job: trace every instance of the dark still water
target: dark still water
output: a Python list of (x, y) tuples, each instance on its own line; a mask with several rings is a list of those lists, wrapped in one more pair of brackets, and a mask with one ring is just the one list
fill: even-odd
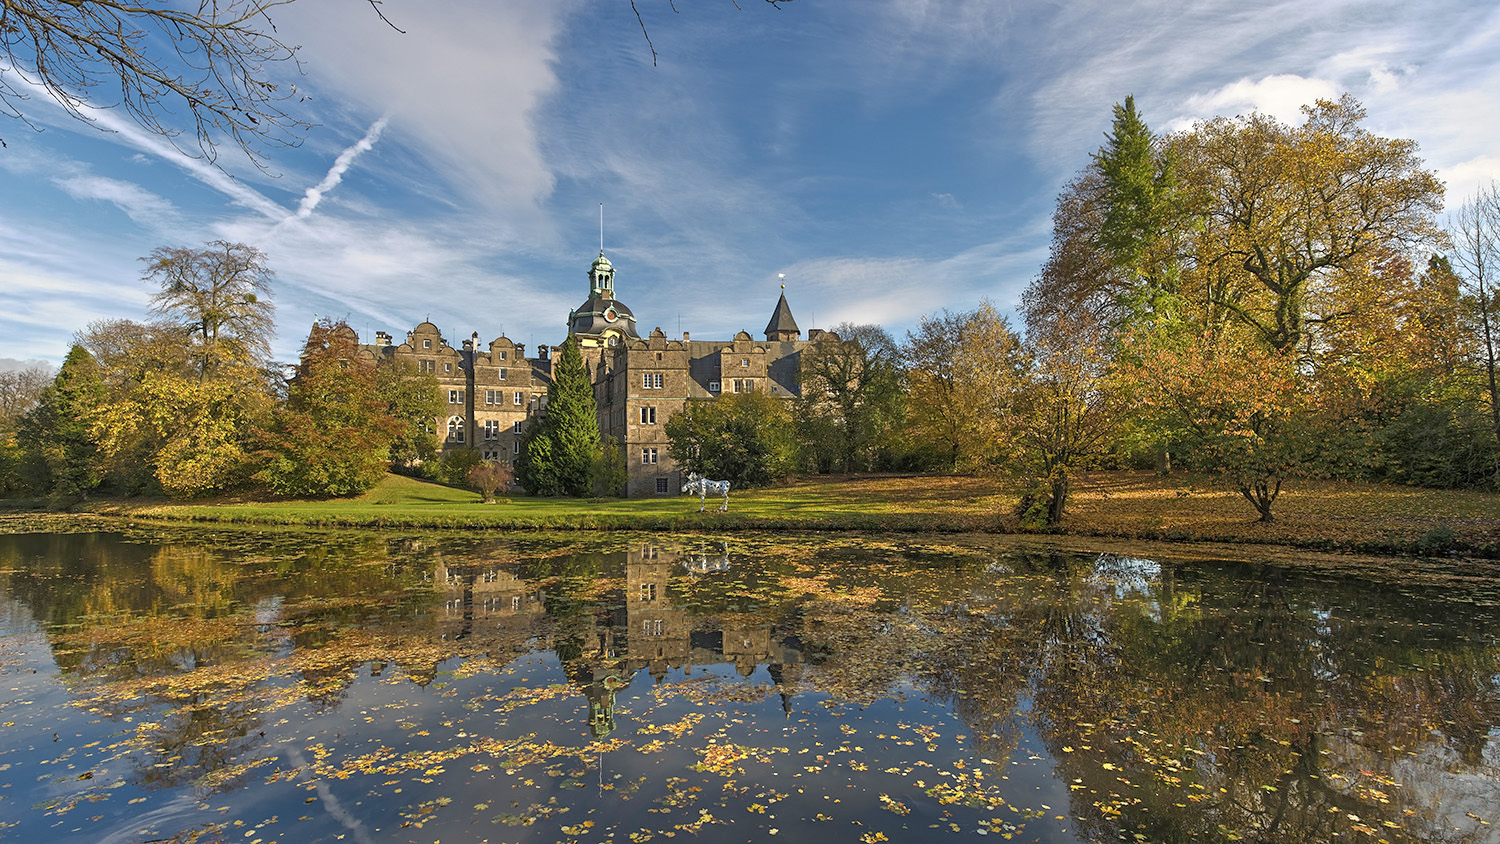
[(1012, 841), (1500, 842), (1500, 615), (1494, 583), (1404, 586), (1235, 563), (1162, 563), (1127, 556), (1059, 553), (991, 540), (918, 539), (541, 535), (519, 538), (138, 530), (130, 533), (0, 535), (0, 840), (24, 842), (349, 842), (942, 841), (994, 836)]

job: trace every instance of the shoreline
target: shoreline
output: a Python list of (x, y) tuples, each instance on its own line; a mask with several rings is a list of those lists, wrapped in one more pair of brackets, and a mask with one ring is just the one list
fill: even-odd
[(727, 513), (697, 512), (689, 497), (603, 500), (516, 498), (485, 506), (472, 492), (395, 476), (361, 497), (324, 501), (163, 503), (158, 501), (98, 500), (69, 513), (0, 509), (0, 531), (13, 532), (17, 521), (96, 520), (102, 525), (137, 522), (162, 525), (383, 530), (518, 532), (626, 531), (723, 534), (750, 533), (839, 533), (1015, 536), (1036, 539), (1218, 546), (1413, 557), (1452, 562), (1500, 560), (1500, 495), (1333, 482), (1302, 482), (1285, 494), (1278, 520), (1262, 524), (1236, 496), (1187, 476), (1160, 477), (1143, 472), (1099, 472), (1081, 482), (1063, 524), (1051, 528), (1022, 529), (1013, 514), (1015, 494), (1003, 481), (955, 476), (869, 476), (823, 479), (737, 493)]

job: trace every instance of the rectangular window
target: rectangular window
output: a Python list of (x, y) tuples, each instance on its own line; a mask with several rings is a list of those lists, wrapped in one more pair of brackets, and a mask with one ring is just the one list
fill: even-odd
[(423, 373), (435, 373), (435, 361), (428, 359), (419, 360), (419, 371)]
[(669, 494), (669, 485), (668, 478), (664, 477), (656, 477), (656, 494)]
[(485, 439), (490, 440), (497, 439), (499, 434), (499, 420), (486, 420), (484, 424), (485, 430)]
[(640, 584), (640, 596), (639, 600), (642, 602), (649, 602), (657, 600), (657, 584), (653, 583)]
[(658, 463), (658, 448), (642, 448), (641, 455), (643, 464), (653, 465)]
[(500, 368), (498, 372), (499, 380), (503, 381), (507, 380), (508, 370), (504, 368)]
[(422, 348), (429, 349), (433, 346), (430, 338), (424, 338), (422, 342)]
[(639, 408), (640, 414), (640, 424), (645, 425), (652, 425), (656, 424), (656, 407), (652, 406), (644, 406)]
[(513, 442), (513, 454), (520, 454), (520, 448), (521, 444), (518, 439), (517, 441)]
[(513, 423), (512, 433), (517, 434), (521, 434), (523, 430), (523, 420), (518, 420)]
[(452, 364), (445, 362), (444, 365), (444, 369), (445, 373), (452, 373)]
[(449, 390), (449, 404), (461, 404), (460, 391), (458, 390)]
[(741, 367), (748, 367), (750, 362), (748, 358), (741, 358)]
[(487, 390), (485, 395), (486, 397), (486, 405), (492, 405), (496, 404), (496, 391), (492, 390)]
[[(507, 351), (502, 350), (499, 354), (499, 360), (507, 360), (507, 355), (508, 355)], [(502, 378), (504, 377), (502, 374)]]
[(520, 391), (515, 391), (513, 397), (513, 404), (516, 406), (524, 406), (525, 403), (524, 398), (524, 393)]
[(708, 385), (708, 391), (716, 393), (720, 391), (720, 381), (710, 381)]
[(662, 389), (664, 385), (664, 377), (663, 373), (648, 373), (643, 373), (643, 389)]
[(655, 620), (647, 620), (643, 621), (643, 635), (650, 637), (658, 637), (664, 635), (664, 620), (657, 619)]

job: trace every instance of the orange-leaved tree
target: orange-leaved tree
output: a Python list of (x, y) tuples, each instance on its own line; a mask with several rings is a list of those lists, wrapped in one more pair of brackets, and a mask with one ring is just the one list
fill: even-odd
[(1273, 521), (1273, 507), (1285, 480), (1314, 472), (1307, 417), (1313, 401), (1292, 353), (1275, 350), (1233, 331), (1214, 330), (1198, 332), (1155, 332), (1126, 339), (1123, 369), (1140, 408), (1162, 425), (1174, 430), (1190, 447), (1188, 458), (1198, 466), (1224, 479), (1255, 507), (1262, 521)]
[(368, 490), (383, 477), (389, 464), (391, 445), (404, 427), (387, 412), (387, 405), (377, 389), (374, 362), (362, 358), (355, 333), (343, 322), (324, 319), (313, 325), (288, 392), (288, 401), (274, 412), (270, 424), (260, 431), (258, 456), (263, 466), (254, 477), (277, 495), (314, 498), (352, 495)]

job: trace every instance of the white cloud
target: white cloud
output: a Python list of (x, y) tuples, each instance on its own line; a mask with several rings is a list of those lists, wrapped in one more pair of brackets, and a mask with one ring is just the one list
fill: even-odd
[(36, 358), (21, 360), (10, 358), (0, 358), (0, 372), (9, 372), (37, 368), (42, 368), (50, 371), (54, 369), (54, 365), (50, 362)]
[(1340, 93), (1338, 86), (1329, 80), (1302, 77), (1295, 74), (1273, 74), (1256, 80), (1243, 78), (1207, 93), (1190, 96), (1182, 106), (1184, 114), (1171, 120), (1166, 128), (1170, 131), (1186, 128), (1194, 121), (1210, 119), (1220, 115), (1246, 115), (1252, 112), (1261, 112), (1289, 124), (1301, 123), (1301, 107), (1322, 99), (1336, 99)]
[(1444, 179), (1447, 189), (1447, 207), (1452, 211), (1475, 196), (1479, 190), (1500, 183), (1500, 156), (1485, 155), (1439, 169), (1438, 173)]
[(454, 193), (479, 201), (492, 209), (531, 210), (552, 191), (553, 179), (530, 121), (532, 112), (555, 87), (553, 42), (569, 3), (495, 3), (482, 0), (456, 0), (439, 4), (386, 2), (381, 9), (405, 34), (390, 29), (363, 3), (347, 0), (343, 3), (297, 4), (279, 9), (278, 22), (289, 42), (301, 44), (309, 75), (305, 86), (317, 99), (347, 102), (390, 117), (391, 130), (420, 151), (420, 156), (440, 168), (444, 183), (426, 186), (435, 195)]
[(54, 182), (71, 196), (81, 199), (100, 200), (112, 203), (138, 224), (149, 229), (159, 229), (175, 227), (179, 216), (176, 206), (170, 201), (133, 183), (89, 173), (81, 173), (77, 175), (55, 178)]

